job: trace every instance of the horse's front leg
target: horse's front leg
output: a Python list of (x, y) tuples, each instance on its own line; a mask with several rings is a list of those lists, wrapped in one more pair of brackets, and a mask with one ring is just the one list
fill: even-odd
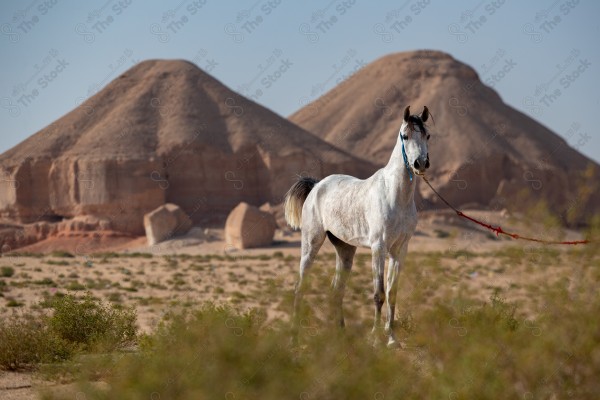
[(378, 344), (379, 340), (378, 339), (379, 330), (381, 325), (381, 309), (385, 301), (384, 282), (384, 269), (386, 252), (384, 246), (381, 244), (372, 245), (372, 264), (373, 276), (374, 292), (375, 314), (374, 325), (372, 330), (374, 345)]
[(387, 347), (395, 347), (399, 345), (393, 330), (394, 326), (396, 297), (397, 291), (398, 275), (404, 263), (407, 251), (408, 239), (395, 248), (393, 248), (391, 253), (387, 276), (387, 291), (386, 295), (387, 299), (387, 320), (385, 330), (388, 338)]

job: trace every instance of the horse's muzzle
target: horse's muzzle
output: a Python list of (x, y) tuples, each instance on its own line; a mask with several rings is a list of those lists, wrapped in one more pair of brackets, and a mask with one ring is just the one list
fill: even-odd
[(414, 161), (414, 167), (415, 171), (418, 171), (418, 173), (424, 173), (430, 166), (429, 158), (428, 155), (425, 157), (420, 157)]

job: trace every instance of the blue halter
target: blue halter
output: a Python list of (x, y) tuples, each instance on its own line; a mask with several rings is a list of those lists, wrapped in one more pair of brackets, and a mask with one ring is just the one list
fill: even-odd
[(413, 177), (411, 169), (409, 165), (405, 149), (404, 141), (403, 136), (401, 133), (400, 135), (402, 146), (402, 153), (405, 165), (408, 171), (410, 180), (411, 182), (413, 179)]

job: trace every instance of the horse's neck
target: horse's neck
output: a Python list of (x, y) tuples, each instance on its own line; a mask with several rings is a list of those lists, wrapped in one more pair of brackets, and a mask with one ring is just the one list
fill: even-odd
[(402, 154), (402, 145), (399, 137), (398, 141), (393, 151), (388, 163), (383, 169), (383, 174), (384, 178), (388, 184), (390, 200), (394, 201), (396, 205), (403, 207), (407, 207), (414, 204), (414, 195), (416, 184), (416, 176), (413, 174), (412, 182)]

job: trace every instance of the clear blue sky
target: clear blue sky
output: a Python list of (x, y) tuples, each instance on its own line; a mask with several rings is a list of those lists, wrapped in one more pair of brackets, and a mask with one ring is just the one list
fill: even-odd
[(600, 161), (600, 140), (595, 126), (600, 110), (600, 44), (600, 2), (591, 0), (532, 1), (500, 0), (445, 1), (403, 0), (396, 1), (336, 0), (319, 1), (265, 0), (233, 1), (201, 0), (173, 1), (109, 0), (86, 1), (64, 0), (2, 0), (0, 4), (0, 53), (3, 61), (0, 79), (0, 153), (8, 149), (66, 113), (138, 61), (151, 58), (180, 58), (192, 60), (231, 88), (243, 93), (283, 116), (287, 116), (334, 86), (361, 66), (389, 53), (423, 48), (442, 50), (473, 66), (484, 80), (493, 85), (505, 102), (531, 116), (567, 139), (569, 143), (596, 161)]

